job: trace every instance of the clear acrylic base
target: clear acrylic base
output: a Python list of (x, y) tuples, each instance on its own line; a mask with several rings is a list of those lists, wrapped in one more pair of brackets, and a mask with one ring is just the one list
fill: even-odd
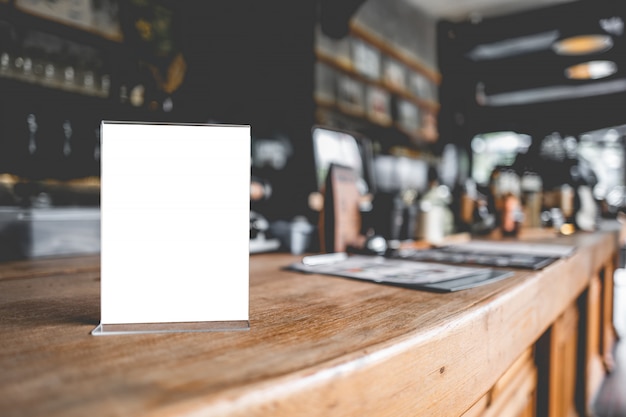
[(90, 333), (95, 336), (133, 334), (171, 333), (209, 332), (224, 331), (246, 331), (250, 329), (249, 321), (244, 320), (238, 321), (218, 321), (196, 322), (166, 323), (108, 324), (100, 324)]

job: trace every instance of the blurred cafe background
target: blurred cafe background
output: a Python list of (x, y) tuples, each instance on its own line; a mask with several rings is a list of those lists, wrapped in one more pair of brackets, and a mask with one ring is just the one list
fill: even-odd
[[(100, 124), (102, 120), (184, 123), (250, 124), (252, 133), (250, 246), (252, 253), (275, 251), (310, 252), (320, 251), (318, 228), (326, 175), (331, 164), (347, 165), (357, 172), (364, 235), (381, 237), (389, 243), (422, 240), (433, 243), (460, 232), (485, 236), (499, 230), (514, 236), (518, 228), (551, 228), (557, 233), (594, 230), (601, 218), (616, 218), (626, 207), (625, 169), (626, 105), (625, 1), (609, 0), (498, 2), (500, 6), (475, 12), (470, 3), (418, 0), (221, 1), (167, 0), (0, 0), (0, 261), (99, 251)], [(175, 189), (162, 187), (171, 199), (185, 199)], [(502, 221), (507, 207), (512, 207), (512, 223)]]

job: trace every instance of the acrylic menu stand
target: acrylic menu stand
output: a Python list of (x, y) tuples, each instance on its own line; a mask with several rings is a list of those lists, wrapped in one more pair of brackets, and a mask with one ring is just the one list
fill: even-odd
[(103, 122), (101, 128), (101, 324), (91, 332), (96, 335), (167, 332), (188, 332), (249, 329), (249, 198), (250, 176), (250, 126)]

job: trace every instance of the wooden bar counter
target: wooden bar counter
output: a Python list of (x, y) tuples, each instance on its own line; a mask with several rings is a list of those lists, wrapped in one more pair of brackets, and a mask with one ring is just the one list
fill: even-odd
[[(252, 255), (250, 269), (250, 331), (162, 334), (95, 337), (89, 333), (100, 321), (99, 256), (89, 256), (0, 263), (0, 416), (243, 416), (504, 416), (533, 415), (568, 416), (585, 414), (609, 364), (614, 335), (610, 321), (612, 310), (612, 275), (619, 249), (617, 231), (603, 231), (541, 240), (578, 246), (574, 255), (537, 272), (517, 270), (513, 277), (477, 288), (451, 293), (423, 292), (327, 276), (298, 274), (282, 268), (301, 258), (285, 254)], [(228, 280), (228, 271), (219, 271), (219, 279)]]

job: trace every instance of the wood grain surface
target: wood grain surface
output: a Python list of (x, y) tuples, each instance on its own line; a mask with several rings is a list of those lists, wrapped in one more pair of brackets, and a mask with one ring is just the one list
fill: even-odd
[[(611, 262), (618, 248), (614, 232), (598, 232), (551, 238), (553, 242), (578, 245), (577, 253), (538, 272), (519, 271), (511, 278), (474, 289), (444, 294), (411, 290), (327, 276), (301, 274), (284, 270), (285, 266), (301, 258), (285, 254), (252, 255), (250, 267), (250, 331), (232, 332), (162, 334), (95, 337), (89, 333), (99, 322), (99, 260), (98, 256), (12, 262), (0, 265), (0, 416), (350, 416), (459, 416), (471, 408), (586, 288), (606, 262)], [(228, 271), (216, 271), (221, 279), (228, 280)]]

